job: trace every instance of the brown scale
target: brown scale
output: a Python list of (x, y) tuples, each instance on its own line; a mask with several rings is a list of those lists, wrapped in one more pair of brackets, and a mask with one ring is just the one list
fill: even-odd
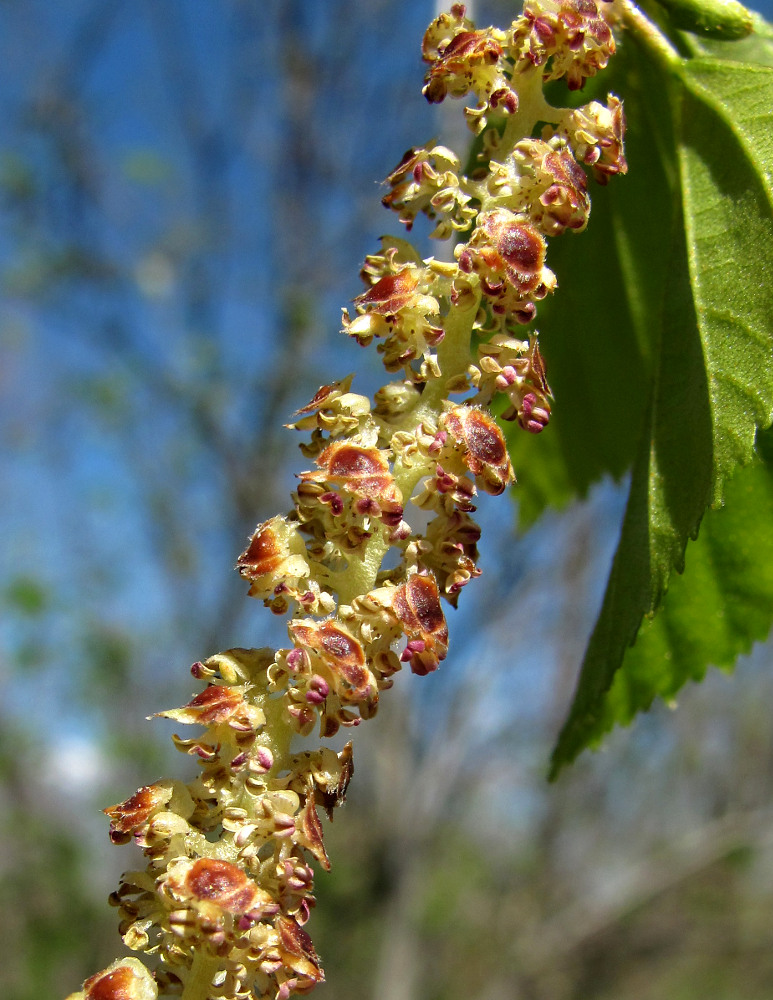
[(346, 442), (335, 442), (323, 451), (317, 460), (320, 471), (301, 473), (300, 478), (303, 483), (325, 483), (344, 488), (354, 496), (372, 501), (379, 506), (369, 511), (389, 525), (398, 524), (402, 516), (403, 510), (400, 493), (395, 483), (385, 454), (377, 448), (368, 448)]
[(457, 407), (448, 412), (444, 418), (444, 425), (458, 442), (464, 445), (465, 449), (462, 460), (475, 477), (477, 485), (492, 495), (500, 495), (514, 476), (503, 435), (495, 420), (482, 411), (467, 407)]

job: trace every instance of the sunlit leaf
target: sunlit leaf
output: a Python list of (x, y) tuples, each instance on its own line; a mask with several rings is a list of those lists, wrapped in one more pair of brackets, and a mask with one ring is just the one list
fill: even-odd
[(711, 38), (726, 40), (737, 40), (747, 37), (753, 29), (753, 19), (750, 11), (736, 0), (658, 0), (668, 13), (669, 19), (673, 25), (692, 33)]
[(553, 756), (553, 775), (582, 750), (601, 724), (605, 696), (643, 619), (657, 610), (673, 570), (683, 571), (685, 545), (696, 533), (706, 507), (722, 500), (725, 484), (739, 466), (751, 461), (757, 428), (769, 425), (773, 408), (773, 289), (768, 278), (773, 271), (773, 242), (771, 172), (773, 145), (768, 116), (773, 103), (773, 70), (716, 61), (686, 62), (674, 95), (675, 147), (682, 196), (662, 314), (660, 343), (648, 425), (634, 469), (627, 512), (601, 612), (588, 647), (575, 699)]
[(700, 39), (695, 36), (684, 36), (684, 40), (694, 55), (703, 55), (715, 57), (722, 60), (739, 62), (749, 65), (755, 64), (767, 66), (773, 65), (773, 26), (758, 14), (751, 12), (753, 28), (753, 32), (747, 37), (729, 44), (711, 39)]
[(749, 651), (754, 642), (766, 639), (773, 624), (773, 436), (769, 430), (759, 439), (763, 460), (739, 471), (727, 486), (724, 507), (706, 513), (697, 541), (688, 547), (686, 573), (674, 579), (659, 615), (644, 622), (635, 645), (626, 654), (622, 668), (615, 676), (590, 740), (596, 743), (615, 723), (626, 724), (640, 711), (647, 710), (655, 698), (672, 699), (686, 682), (701, 680), (709, 666), (732, 668), (738, 656)]

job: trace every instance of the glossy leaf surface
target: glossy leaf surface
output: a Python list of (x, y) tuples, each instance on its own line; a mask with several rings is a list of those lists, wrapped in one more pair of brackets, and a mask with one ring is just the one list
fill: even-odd
[[(657, 73), (644, 50), (635, 54), (626, 104), (630, 135), (658, 147), (657, 168), (645, 181), (650, 224), (643, 220), (641, 194), (634, 208), (621, 194), (619, 207), (612, 196), (600, 215), (611, 252), (603, 261), (611, 280), (626, 289), (625, 301), (610, 301), (618, 326), (606, 319), (583, 328), (582, 341), (591, 344), (594, 364), (583, 367), (558, 335), (543, 346), (558, 401), (557, 438), (566, 457), (562, 494), (582, 493), (600, 473), (620, 475), (630, 454), (633, 472), (628, 506), (602, 609), (588, 646), (574, 702), (553, 756), (553, 775), (615, 722), (629, 722), (632, 712), (714, 663), (726, 662), (728, 654), (702, 647), (683, 662), (677, 658), (670, 683), (662, 684), (662, 651), (654, 640), (634, 656), (628, 651), (644, 618), (655, 614), (676, 570), (683, 572), (687, 542), (696, 536), (706, 509), (723, 501), (728, 481), (753, 458), (755, 434), (770, 423), (773, 406), (773, 289), (769, 280), (773, 270), (773, 136), (769, 125), (773, 99), (773, 69), (705, 56), (672, 65), (670, 87), (647, 88)], [(764, 622), (738, 617), (739, 625), (722, 649), (741, 651), (765, 631)], [(625, 688), (629, 658), (636, 678), (637, 698), (607, 697), (618, 669), (624, 669), (618, 687)], [(737, 520), (717, 515), (708, 546), (721, 551), (724, 531), (738, 534)], [(745, 547), (751, 551), (763, 520), (747, 510)], [(649, 397), (635, 449), (631, 444), (642, 393)], [(669, 612), (669, 629), (679, 633), (679, 607), (687, 607), (686, 598)], [(606, 429), (594, 404), (594, 393), (609, 404)], [(631, 176), (618, 184), (621, 190), (636, 173), (636, 139), (631, 140)], [(587, 314), (587, 300), (580, 303), (569, 282), (568, 299)], [(682, 585), (690, 592), (691, 561)], [(773, 602), (768, 603), (768, 628), (773, 618)], [(647, 649), (655, 658), (647, 667)]]

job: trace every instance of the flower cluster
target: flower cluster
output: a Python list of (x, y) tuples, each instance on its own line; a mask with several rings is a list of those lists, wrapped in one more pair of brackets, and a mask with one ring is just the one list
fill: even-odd
[(526, 0), (523, 15), (514, 25), (512, 42), (517, 58), (516, 67), (522, 69), (530, 65), (540, 67), (546, 80), (566, 78), (569, 89), (576, 90), (581, 88), (586, 78), (594, 76), (598, 70), (605, 68), (609, 59), (615, 52), (615, 42), (612, 29), (617, 17), (614, 0)]
[(585, 166), (601, 181), (624, 171), (622, 107), (616, 97), (573, 110), (550, 108), (542, 94), (543, 81), (565, 76), (571, 89), (605, 65), (613, 50), (614, 3), (604, 0), (533, 0), (508, 32), (475, 29), (460, 3), (431, 23), (422, 51), (429, 65), (424, 93), (431, 102), (472, 94), (479, 104), (466, 112), (474, 131), (483, 131), (480, 161), (468, 176), (454, 153), (438, 145), (411, 149), (390, 174), (384, 203), (410, 228), (422, 213), (436, 223), (433, 235), (466, 234), (450, 261), (422, 260), (406, 241), (387, 238), (361, 269), (365, 289), (343, 315), (343, 330), (362, 346), (377, 341), (387, 373), (398, 375), (369, 399), (351, 391), (352, 377), (321, 387), (289, 426), (309, 436), (300, 447), (309, 466), (299, 474), (291, 512), (259, 523), (236, 564), (252, 595), (287, 620), (288, 645), (279, 649), (232, 649), (193, 665), (192, 675), (205, 686), (185, 706), (158, 714), (204, 731), (174, 743), (200, 766), (192, 782), (158, 781), (107, 810), (114, 843), (136, 842), (144, 851), (146, 868), (125, 874), (113, 898), (125, 944), (158, 959), (153, 976), (135, 958), (119, 962), (91, 979), (70, 1000), (154, 1000), (158, 993), (196, 1000), (219, 998), (284, 998), (309, 991), (324, 975), (305, 926), (314, 904), (312, 863), (329, 870), (319, 809), (329, 817), (343, 800), (353, 771), (351, 747), (292, 753), (292, 739), (317, 731), (324, 739), (375, 715), (382, 695), (404, 663), (418, 676), (435, 671), (448, 652), (448, 630), (442, 603), (455, 607), (462, 589), (477, 575), (479, 529), (473, 518), (480, 492), (500, 496), (515, 479), (504, 434), (490, 407), (531, 434), (541, 432), (549, 422), (551, 394), (536, 334), (520, 340), (516, 331), (535, 317), (538, 303), (558, 285), (546, 262), (548, 239), (587, 226), (590, 204)]

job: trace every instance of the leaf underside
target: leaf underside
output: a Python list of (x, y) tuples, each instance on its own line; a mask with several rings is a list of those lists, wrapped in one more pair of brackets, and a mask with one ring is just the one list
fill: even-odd
[[(623, 339), (642, 345), (642, 326), (648, 327), (636, 379), (644, 379), (649, 399), (633, 464), (629, 501), (602, 608), (588, 646), (574, 701), (552, 757), (551, 776), (616, 723), (625, 723), (657, 695), (671, 696), (688, 678), (702, 676), (709, 663), (727, 665), (754, 640), (765, 636), (773, 620), (773, 600), (766, 599), (766, 575), (757, 557), (767, 546), (766, 465), (759, 463), (738, 474), (739, 486), (733, 487), (730, 477), (753, 460), (756, 431), (769, 425), (773, 408), (773, 285), (772, 165), (773, 157), (770, 110), (773, 105), (773, 69), (703, 58), (685, 61), (669, 95), (674, 130), (660, 128), (661, 168), (658, 196), (665, 196), (674, 222), (664, 221), (662, 204), (650, 209), (670, 238), (670, 252), (653, 258), (653, 242), (638, 242), (630, 214), (620, 213), (616, 221), (629, 236), (616, 235), (616, 245), (630, 248), (629, 273), (635, 276), (647, 270), (647, 258), (664, 286), (656, 307), (651, 281), (644, 281), (645, 309), (636, 311), (636, 290), (628, 293), (627, 321), (638, 335), (623, 331)], [(715, 645), (690, 641), (701, 606), (699, 595), (667, 601), (668, 618), (647, 626), (647, 639), (629, 651), (644, 616), (654, 615), (669, 585), (673, 569), (683, 572), (687, 540), (696, 536), (706, 509), (725, 500), (745, 508), (744, 518), (725, 510), (711, 512), (678, 591), (692, 594), (694, 563), (696, 595), (715, 594), (705, 613), (721, 614), (724, 632)], [(599, 427), (556, 392), (565, 421), (591, 438)], [(591, 474), (606, 471), (618, 474), (612, 450), (606, 444)], [(726, 552), (731, 537), (736, 551), (748, 555), (743, 572), (716, 554)], [(636, 92), (626, 107), (632, 133), (644, 101)], [(574, 471), (565, 477), (564, 493), (583, 490), (583, 478)], [(635, 61), (639, 85), (649, 77), (640, 53)], [(612, 332), (607, 323), (598, 351), (620, 352), (606, 343)], [(753, 495), (761, 503), (758, 515), (743, 502)], [(742, 614), (726, 605), (743, 599), (749, 605)], [(748, 592), (759, 585), (760, 602), (749, 602)], [(706, 573), (725, 576), (707, 587)], [(647, 348), (654, 359), (648, 372)], [(590, 444), (592, 459), (601, 451)]]
[(656, 696), (669, 701), (687, 681), (701, 681), (709, 665), (731, 669), (738, 655), (749, 651), (754, 642), (764, 640), (770, 632), (773, 603), (773, 438), (768, 430), (760, 435), (760, 450), (765, 450), (765, 460), (740, 470), (726, 487), (724, 508), (707, 512), (702, 523), (698, 540), (688, 548), (688, 573), (672, 580), (666, 601), (657, 616), (644, 622), (634, 647), (627, 651), (623, 667), (616, 674), (587, 741), (593, 746), (616, 724), (628, 724), (638, 712), (648, 710)]

